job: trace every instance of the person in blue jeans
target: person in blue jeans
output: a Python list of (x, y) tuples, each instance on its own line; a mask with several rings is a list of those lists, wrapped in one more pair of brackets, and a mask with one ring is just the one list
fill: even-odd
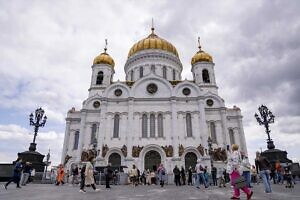
[(263, 156), (262, 156), (260, 152), (256, 152), (256, 156), (255, 163), (257, 166), (259, 171), (260, 177), (261, 177), (265, 188), (265, 192), (267, 193), (271, 193), (272, 191), (270, 181), (270, 171), (271, 165), (269, 161)]
[(207, 183), (204, 176), (204, 169), (202, 165), (201, 166), (201, 161), (199, 158), (197, 161), (197, 166), (196, 164), (195, 170), (197, 174), (195, 185), (197, 189), (198, 188), (199, 189), (200, 188), (200, 184), (203, 183), (206, 189), (208, 187), (207, 184)]
[(251, 165), (248, 159), (248, 156), (243, 153), (241, 154), (242, 156), (242, 160), (241, 165), (242, 175), (245, 179), (248, 187), (251, 188), (251, 177), (250, 173)]

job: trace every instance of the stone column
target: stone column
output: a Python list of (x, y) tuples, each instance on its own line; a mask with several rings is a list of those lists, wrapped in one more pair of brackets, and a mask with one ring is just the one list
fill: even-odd
[(176, 100), (174, 99), (172, 99), (171, 102), (172, 121), (172, 126), (171, 130), (172, 130), (171, 134), (173, 139), (172, 141), (172, 145), (174, 150), (174, 154), (173, 156), (174, 158), (178, 158), (179, 157), (178, 150), (178, 144), (179, 146), (178, 139), (178, 135), (176, 133), (180, 132), (178, 130), (177, 109), (176, 108)]
[(62, 153), (63, 152), (62, 154), (61, 163), (64, 163), (65, 157), (69, 148), (70, 148), (69, 144), (70, 136), (70, 127), (71, 121), (68, 119), (66, 119), (66, 126), (64, 140), (63, 149)]
[(97, 142), (98, 146), (98, 149), (100, 149), (100, 155), (98, 155), (98, 158), (101, 158), (102, 156), (102, 147), (104, 144), (104, 138), (107, 124), (106, 119), (107, 106), (107, 102), (103, 102), (101, 105), (100, 117), (100, 121), (98, 134), (98, 138)]
[(230, 145), (230, 141), (228, 131), (226, 116), (226, 109), (223, 109), (219, 112), (221, 112), (221, 119), (222, 131), (223, 143), (225, 150), (228, 144), (229, 145)]
[(87, 114), (86, 110), (82, 110), (81, 113), (81, 121), (80, 126), (79, 139), (79, 143), (77, 153), (76, 162), (80, 162), (81, 158), (81, 154), (83, 149), (84, 141), (85, 130), (86, 124), (86, 118)]
[(224, 148), (224, 140), (222, 132), (223, 132), (222, 128), (222, 124), (221, 121), (217, 121), (215, 122), (216, 134), (216, 138), (218, 146)]
[(208, 149), (208, 143), (207, 145), (208, 135), (209, 135), (206, 121), (205, 112), (204, 100), (198, 100), (198, 105), (200, 113), (200, 117), (199, 121), (200, 120), (199, 124), (201, 132), (200, 134), (201, 142), (202, 146), (207, 149)]
[(245, 136), (243, 127), (242, 122), (242, 116), (239, 116), (238, 120), (238, 124), (240, 136), (240, 146), (241, 144), (240, 150), (244, 152), (248, 155), (247, 152), (247, 148)]
[(128, 116), (127, 131), (126, 138), (127, 154), (127, 158), (132, 158), (132, 152), (133, 140), (137, 138), (134, 137), (136, 133), (135, 134), (134, 128), (136, 124), (134, 123), (139, 123), (139, 120), (133, 120), (134, 116), (133, 115), (133, 99), (130, 99), (128, 105)]

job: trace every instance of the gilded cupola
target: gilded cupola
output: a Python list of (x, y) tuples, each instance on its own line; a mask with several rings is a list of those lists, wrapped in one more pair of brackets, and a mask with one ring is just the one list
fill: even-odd
[(201, 49), (200, 40), (200, 36), (198, 39), (199, 47), (198, 45), (199, 50), (192, 58), (191, 63), (192, 65), (198, 62), (213, 62), (213, 60), (212, 56), (207, 53)]
[(161, 50), (166, 51), (173, 54), (177, 57), (178, 57), (178, 53), (175, 47), (169, 42), (161, 38), (154, 33), (154, 28), (152, 27), (151, 29), (152, 33), (147, 37), (139, 41), (132, 46), (128, 54), (128, 58), (129, 57), (143, 50), (153, 49), (157, 49)]
[(107, 64), (112, 66), (112, 69), (115, 65), (113, 58), (106, 52), (107, 50), (107, 40), (105, 40), (106, 44), (104, 50), (105, 51), (96, 57), (95, 58), (93, 62), (94, 66), (96, 64)]

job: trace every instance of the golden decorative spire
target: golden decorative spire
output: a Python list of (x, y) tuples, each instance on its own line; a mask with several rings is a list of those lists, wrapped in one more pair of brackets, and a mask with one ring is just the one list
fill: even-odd
[(198, 46), (200, 52), (201, 50), (200, 37), (199, 38), (198, 36)]
[(107, 46), (108, 44), (107, 39), (105, 39), (105, 45), (104, 52), (105, 54), (107, 50)]

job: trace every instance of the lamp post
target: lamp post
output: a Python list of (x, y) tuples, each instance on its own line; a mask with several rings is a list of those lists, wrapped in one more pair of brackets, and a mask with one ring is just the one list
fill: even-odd
[(49, 163), (50, 157), (50, 148), (46, 157), (46, 164), (45, 162), (46, 166), (45, 171), (43, 179), (46, 180), (47, 168), (50, 162)]
[(209, 153), (211, 161), (211, 171), (213, 166), (212, 151), (212, 141), (211, 137), (208, 137), (207, 143), (208, 142)]
[(258, 108), (260, 115), (260, 117), (256, 112), (255, 115), (254, 115), (256, 119), (259, 124), (259, 125), (263, 125), (265, 127), (265, 131), (268, 137), (267, 142), (267, 148), (270, 149), (274, 149), (275, 147), (275, 146), (270, 136), (271, 129), (270, 131), (269, 126), (269, 124), (274, 123), (274, 119), (275, 117), (271, 111), (264, 105), (262, 105)]
[(47, 118), (48, 117), (44, 116), (45, 111), (41, 108), (39, 108), (35, 110), (35, 116), (32, 112), (29, 116), (30, 126), (33, 126), (34, 128), (34, 136), (33, 141), (34, 142), (30, 143), (29, 151), (35, 151), (36, 149), (36, 144), (35, 142), (37, 134), (38, 133), (39, 127), (44, 127), (45, 124), (47, 120)]

